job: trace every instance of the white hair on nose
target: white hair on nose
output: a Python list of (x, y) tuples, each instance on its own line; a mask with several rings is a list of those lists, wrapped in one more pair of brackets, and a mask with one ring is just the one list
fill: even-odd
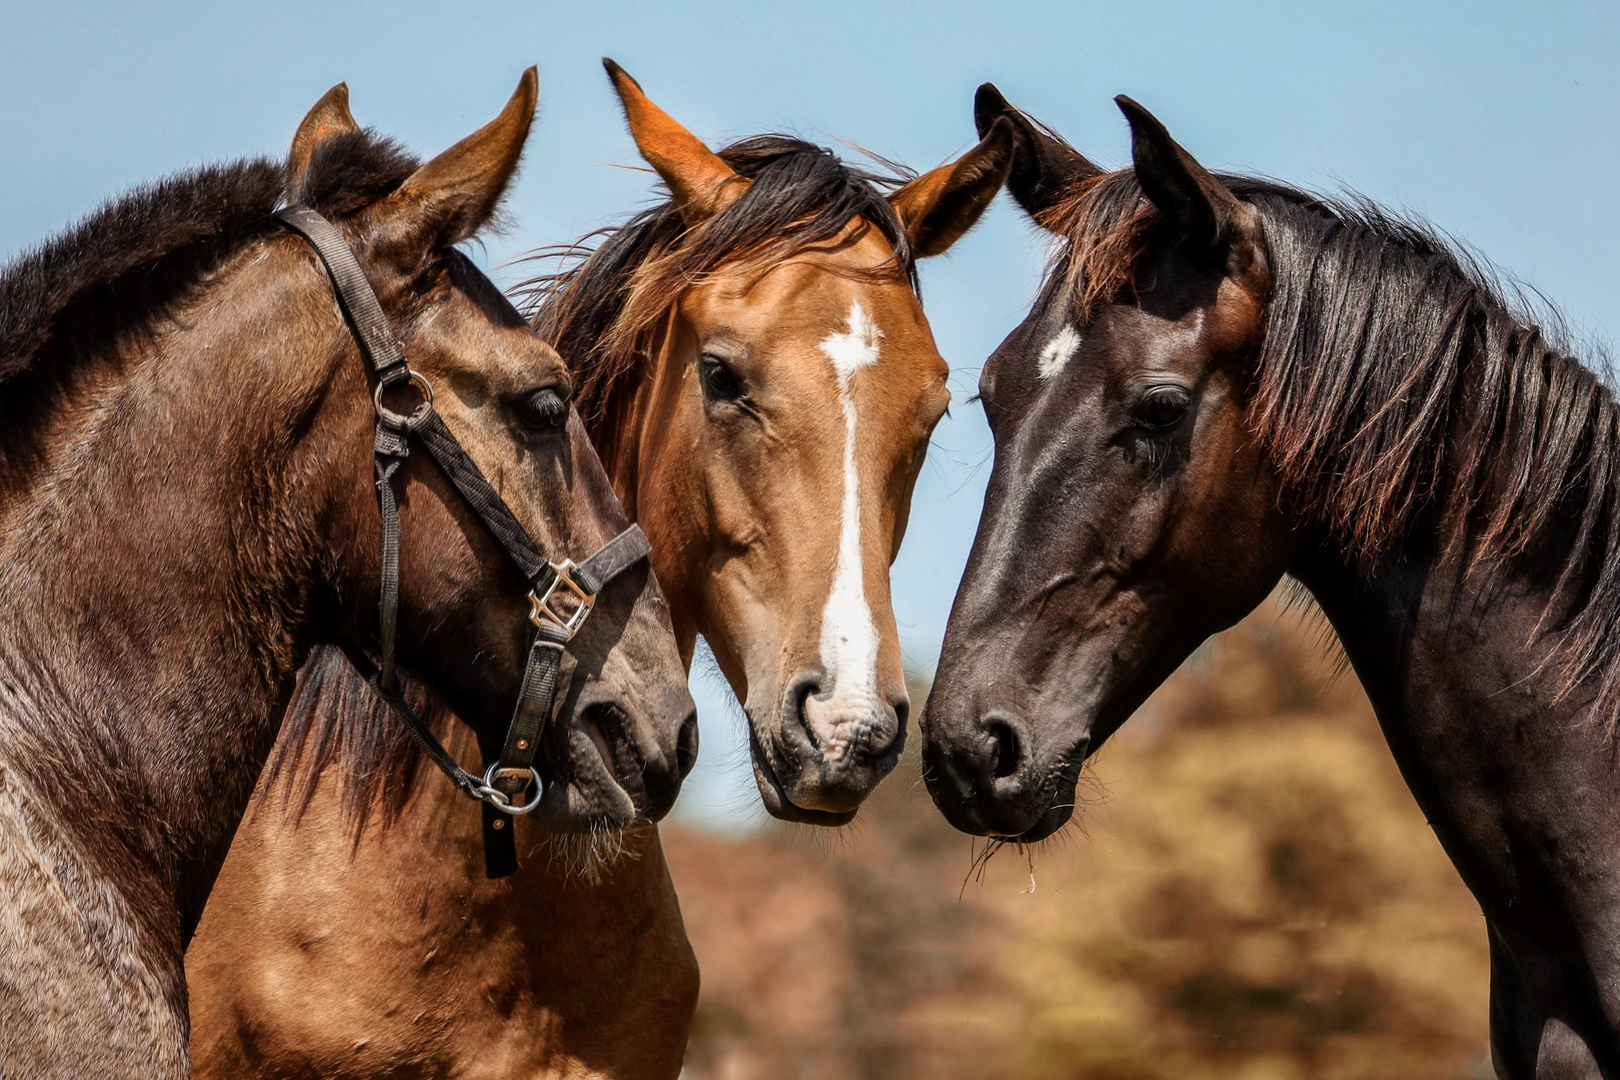
[[(878, 634), (865, 592), (860, 530), (859, 480), (855, 456), (857, 413), (849, 388), (854, 372), (877, 363), (883, 333), (858, 302), (852, 302), (846, 331), (829, 334), (819, 345), (829, 359), (838, 378), (839, 398), (845, 419), (846, 435), (843, 464), (844, 482), (841, 531), (835, 574), (822, 619), (820, 658), (832, 691), (825, 710), (834, 717), (869, 716), (877, 711), (876, 675)], [(847, 729), (827, 734), (841, 741), (854, 734)], [(836, 755), (835, 746), (825, 748)]]

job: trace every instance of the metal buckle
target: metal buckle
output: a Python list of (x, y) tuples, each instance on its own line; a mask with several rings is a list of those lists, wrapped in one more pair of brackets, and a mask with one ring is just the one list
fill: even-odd
[[(565, 630), (569, 641), (573, 638), (593, 608), (597, 594), (587, 592), (575, 580), (571, 574), (579, 567), (570, 558), (558, 563), (554, 562), (550, 564), (555, 576), (544, 594), (539, 596), (532, 590), (528, 594), (531, 603), (530, 622), (538, 628), (544, 616)], [(565, 616), (551, 604), (559, 586), (564, 586), (573, 595), (577, 606)]]
[(434, 405), (434, 393), (432, 385), (427, 378), (417, 371), (406, 368), (406, 381), (413, 384), (420, 390), (424, 400), (409, 414), (399, 414), (383, 405), (382, 394), (391, 385), (400, 385), (378, 382), (374, 390), (373, 398), (376, 415), (381, 420), (400, 426), (416, 421), (431, 411)]
[[(538, 807), (544, 794), (543, 781), (535, 768), (503, 768), (498, 761), (491, 764), (484, 774), (483, 783), (479, 789), (480, 796), (497, 809), (509, 815), (516, 816), (526, 815)], [(534, 792), (532, 799), (522, 805), (514, 805), (506, 794), (493, 785), (498, 778), (524, 777), (533, 784)]]

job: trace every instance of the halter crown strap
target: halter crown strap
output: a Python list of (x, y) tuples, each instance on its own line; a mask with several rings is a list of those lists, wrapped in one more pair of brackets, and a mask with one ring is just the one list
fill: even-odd
[[(331, 222), (307, 207), (291, 205), (276, 216), (310, 242), (331, 279), (341, 309), (378, 383), (374, 396), (377, 418), (374, 449), (382, 534), (378, 646), (380, 666), (356, 648), (345, 648), (345, 654), (400, 719), (418, 746), (461, 791), (483, 803), (486, 873), (494, 879), (515, 872), (518, 865), (508, 816), (527, 814), (539, 805), (544, 787), (534, 763), (555, 702), (562, 652), (594, 606), (595, 596), (608, 582), (648, 555), (651, 546), (638, 526), (629, 527), (580, 564), (549, 561), (434, 409), (431, 384), (408, 366), (406, 355), (347, 241)], [(514, 714), (498, 758), (484, 750), (487, 767), (482, 780), (463, 769), (399, 693), (395, 663), (399, 591), (399, 523), (393, 479), (408, 453), (412, 436), (428, 452), (531, 588), (531, 621), (535, 627)], [(383, 405), (382, 389), (409, 381), (417, 385), (425, 399), (409, 414), (396, 413)], [(574, 597), (572, 607), (552, 603), (560, 588)], [(534, 791), (526, 803), (521, 796), (532, 784)]]
[(370, 284), (353, 252), (337, 227), (319, 213), (300, 205), (291, 205), (279, 211), (276, 216), (304, 237), (315, 249), (332, 280), (334, 288), (347, 320), (377, 378), (386, 385), (392, 385), (408, 377), (409, 371), (403, 347), (395, 336)]

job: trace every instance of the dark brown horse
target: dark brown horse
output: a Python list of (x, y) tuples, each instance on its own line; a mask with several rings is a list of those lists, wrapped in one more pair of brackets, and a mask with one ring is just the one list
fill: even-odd
[[(822, 820), (845, 820), (896, 753), (905, 700), (887, 581), (930, 432), (946, 405), (945, 371), (914, 290), (913, 259), (943, 252), (977, 220), (1000, 186), (1011, 158), (1011, 128), (1003, 127), (962, 158), (899, 187), (846, 166), (824, 149), (779, 135), (746, 140), (716, 154), (658, 109), (624, 73), (610, 67), (638, 146), (673, 196), (619, 228), (543, 287), (535, 323), (575, 367), (579, 404), (621, 496), (651, 538), (683, 653), (689, 660), (698, 632), (709, 640), (752, 718), (761, 790), (774, 812), (809, 817), (790, 800), (825, 799)], [(697, 991), (697, 971), (655, 832), (624, 836), (627, 855), (584, 877), (569, 873), (575, 847), (519, 825), (527, 860), (517, 877), (481, 881), (479, 831), (440, 776), (425, 773), (408, 803), (383, 804), (355, 843), (344, 819), (343, 800), (369, 796), (332, 774), (313, 791), (301, 821), (279, 812), (288, 787), (271, 788), (243, 827), (189, 957), (198, 1075), (214, 1077), (585, 1076), (672, 1078), (679, 1072)], [(352, 681), (330, 685), (309, 734), (352, 723)]]
[(1006, 117), (1018, 127), (1018, 158), (1008, 185), (1027, 211), (1061, 239), (1060, 259), (1030, 316), (990, 358), (980, 388), (996, 442), (995, 471), (923, 724), (930, 789), (947, 818), (965, 831), (1033, 841), (1069, 820), (1081, 764), (1205, 637), (1234, 623), (1290, 574), (1319, 602), (1371, 697), (1401, 770), (1487, 918), (1492, 954), (1492, 1046), (1498, 1073), (1510, 1077), (1620, 1077), (1620, 786), (1614, 737), (1620, 674), (1620, 412), (1609, 389), (1512, 305), (1477, 266), (1431, 233), (1360, 202), (1331, 201), (1270, 182), (1209, 174), (1134, 101), (1118, 99), (1132, 129), (1134, 168), (1106, 174), (984, 87), (977, 106), (980, 127)]
[[(516, 168), (537, 99), (532, 69), (498, 119), (425, 165), (354, 125), (338, 87), (301, 124), (286, 166), (259, 159), (174, 177), (117, 201), (0, 274), (0, 755), (0, 1072), (9, 1077), (184, 1077), (190, 1072), (183, 953), (272, 744), (301, 663), (322, 642), (369, 648), (378, 622), (380, 517), (372, 473), (373, 393), (360, 352), (313, 250), (273, 215), (283, 201), (303, 203), (335, 222), (358, 257), (414, 368), (435, 386), (441, 415), (547, 552), (585, 556), (626, 524), (581, 426), (558, 424), (571, 386), (568, 370), (456, 247), (491, 215)], [(505, 731), (527, 653), (527, 586), (467, 504), (424, 454), (413, 454), (397, 481), (402, 531), (399, 659), (478, 730)], [(675, 735), (692, 708), (661, 599), (645, 567), (607, 590), (566, 666), (610, 699), (647, 753), (648, 784), (675, 785)], [(622, 797), (601, 764), (547, 753), (558, 818), (614, 816)]]

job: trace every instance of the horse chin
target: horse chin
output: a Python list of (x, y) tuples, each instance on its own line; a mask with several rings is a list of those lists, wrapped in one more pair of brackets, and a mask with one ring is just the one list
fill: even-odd
[(790, 822), (834, 828), (847, 824), (855, 818), (858, 809), (840, 812), (811, 809), (798, 806), (790, 800), (770, 764), (757, 736), (750, 725), (751, 760), (763, 804), (772, 817)]
[(675, 800), (680, 785), (650, 784), (643, 772), (642, 757), (628, 733), (624, 716), (613, 703), (596, 702), (580, 710), (577, 723), (567, 736), (567, 776), (553, 786), (562, 788), (558, 812), (547, 814), (551, 791), (541, 805), (541, 824), (550, 829), (571, 834), (600, 833), (654, 824), (668, 814)]
[(1045, 840), (1060, 830), (1073, 818), (1074, 810), (1072, 797), (1067, 805), (1053, 806), (1044, 812), (1032, 827), (1015, 836), (995, 838), (1019, 844), (1032, 844)]
[(536, 823), (550, 832), (576, 834), (600, 833), (621, 830), (645, 819), (632, 795), (614, 774), (614, 763), (619, 757), (607, 750), (606, 741), (592, 723), (570, 730), (567, 737), (567, 773), (546, 784), (540, 805), (531, 816)]

